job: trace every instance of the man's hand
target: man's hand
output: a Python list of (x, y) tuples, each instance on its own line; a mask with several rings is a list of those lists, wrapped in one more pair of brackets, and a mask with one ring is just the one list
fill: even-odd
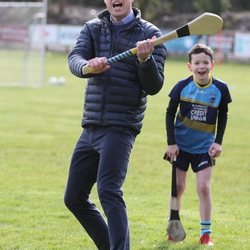
[(220, 155), (222, 151), (222, 147), (221, 145), (217, 143), (213, 143), (210, 147), (208, 152), (212, 159), (214, 159)]
[(103, 72), (109, 69), (110, 69), (110, 64), (109, 66), (108, 61), (106, 57), (95, 57), (97, 58), (90, 59), (87, 64), (87, 66), (92, 68), (93, 71), (91, 72), (94, 74), (98, 74)]
[(137, 42), (137, 57), (139, 61), (139, 62), (143, 62), (147, 60), (150, 56), (152, 53), (154, 49), (154, 41), (156, 40), (156, 36), (154, 36), (150, 39), (149, 39)]

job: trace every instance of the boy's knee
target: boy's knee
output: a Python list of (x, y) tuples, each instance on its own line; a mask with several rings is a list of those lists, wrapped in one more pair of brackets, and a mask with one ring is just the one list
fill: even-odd
[(203, 183), (199, 185), (198, 189), (198, 193), (203, 196), (208, 196), (210, 193), (210, 189), (208, 184), (204, 183)]

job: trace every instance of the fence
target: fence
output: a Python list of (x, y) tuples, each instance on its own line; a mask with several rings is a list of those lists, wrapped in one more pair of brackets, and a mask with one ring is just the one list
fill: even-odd
[[(204, 42), (214, 50), (217, 60), (225, 61), (232, 60), (250, 62), (250, 33), (245, 32), (223, 31), (218, 34), (211, 36), (190, 36), (177, 39), (167, 42), (166, 45), (169, 55), (186, 55), (187, 51), (197, 42)], [(47, 25), (44, 32), (42, 32), (42, 28), (37, 25), (34, 29), (32, 40), (33, 47), (42, 39), (45, 39), (46, 48), (49, 50), (60, 51), (69, 51), (74, 45), (82, 27), (80, 26), (58, 25)], [(164, 30), (163, 28), (162, 33), (164, 34), (170, 31), (168, 30)], [(41, 34), (45, 34), (43, 38), (41, 38)]]

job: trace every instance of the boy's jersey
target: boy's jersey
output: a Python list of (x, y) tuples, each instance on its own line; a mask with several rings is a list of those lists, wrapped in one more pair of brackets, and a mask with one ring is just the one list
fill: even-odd
[(193, 75), (187, 78), (178, 82), (172, 90), (169, 95), (173, 99), (179, 102), (179, 109), (175, 123), (175, 137), (176, 143), (180, 149), (194, 154), (198, 154), (208, 152), (209, 148), (214, 141), (217, 118), (219, 106), (224, 103), (225, 104), (231, 102), (231, 97), (227, 85), (218, 79), (212, 78), (209, 84), (203, 87), (194, 82)]

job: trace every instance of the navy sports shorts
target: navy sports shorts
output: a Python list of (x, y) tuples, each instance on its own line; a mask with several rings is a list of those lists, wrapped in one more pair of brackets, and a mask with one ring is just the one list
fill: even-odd
[(175, 164), (177, 168), (186, 172), (186, 170), (187, 172), (190, 165), (191, 165), (193, 172), (197, 173), (198, 172), (208, 167), (214, 166), (215, 164), (215, 160), (212, 159), (208, 153), (196, 154), (192, 154), (185, 151), (179, 150), (179, 154), (177, 157)]

